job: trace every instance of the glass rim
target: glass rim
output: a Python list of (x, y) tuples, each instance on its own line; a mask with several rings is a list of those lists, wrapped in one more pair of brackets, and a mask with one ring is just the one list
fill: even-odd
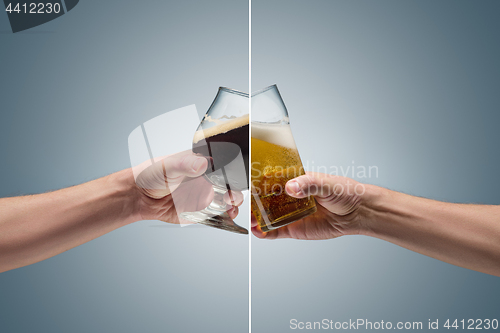
[(230, 93), (239, 95), (245, 97), (249, 97), (249, 94), (238, 90), (226, 87), (220, 86), (219, 89), (219, 91), (224, 91)]
[(276, 84), (274, 84), (269, 86), (252, 93), (251, 96), (252, 97), (254, 97), (255, 96), (263, 93), (274, 88), (274, 89), (278, 90)]

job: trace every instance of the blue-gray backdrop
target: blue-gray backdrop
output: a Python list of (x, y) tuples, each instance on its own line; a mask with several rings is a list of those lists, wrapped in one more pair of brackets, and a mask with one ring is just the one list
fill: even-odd
[[(0, 13), (0, 197), (54, 190), (97, 178), (130, 166), (127, 143), (128, 134), (142, 123), (165, 112), (195, 103), (200, 114), (208, 109), (220, 85), (248, 91), (248, 1), (108, 1), (82, 0), (73, 10), (59, 18), (25, 32), (12, 34), (5, 11)], [(248, 330), (248, 238), (205, 227), (163, 227), (161, 222), (152, 221), (133, 224), (48, 260), (29, 266), (0, 274), (0, 332), (202, 332), (244, 332)], [(242, 210), (241, 224), (248, 222), (248, 210)]]
[[(274, 1), (254, 0), (252, 14), (252, 90), (277, 82), (289, 111), (292, 129), (302, 160), (310, 166), (356, 166), (378, 166), (379, 176), (360, 180), (415, 195), (455, 202), (500, 204), (499, 144), (500, 140), (500, 1), (421, 0), (417, 1), (322, 1)], [(276, 241), (252, 240), (253, 324), (254, 332), (288, 332), (290, 319), (313, 321), (326, 318), (338, 321), (361, 318), (376, 321), (422, 321), (451, 318), (491, 318), (500, 316), (500, 278), (446, 264), (382, 241), (360, 236), (353, 236), (333, 240), (313, 242), (286, 240)]]
[[(253, 90), (276, 82), (287, 104), (297, 145), (307, 166), (378, 166), (379, 176), (361, 180), (412, 194), (448, 201), (499, 204), (499, 166), (500, 44), (498, 40), (500, 5), (499, 1), (320, 1), (275, 1), (253, 0)], [(61, 18), (19, 34), (11, 34), (6, 15), (0, 15), (0, 130), (1, 196), (43, 192), (96, 178), (128, 166), (127, 135), (139, 124), (163, 112), (196, 103), (201, 114), (207, 108), (220, 84), (247, 91), (248, 14), (246, 1), (85, 1)], [(0, 274), (0, 331), (5, 332), (199, 332), (245, 332), (248, 326), (248, 281), (247, 238), (206, 228), (160, 227), (160, 222), (141, 222), (116, 231), (44, 262)], [(500, 279), (450, 265), (375, 239), (353, 236), (328, 241), (308, 242), (285, 240), (271, 242), (252, 239), (253, 332), (287, 332), (291, 318), (304, 321), (357, 319), (425, 322), (429, 319), (499, 318)]]

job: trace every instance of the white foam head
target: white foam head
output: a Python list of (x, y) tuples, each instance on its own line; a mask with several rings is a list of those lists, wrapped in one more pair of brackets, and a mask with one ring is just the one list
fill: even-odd
[(249, 124), (249, 115), (248, 114), (226, 121), (222, 122), (215, 126), (203, 130), (199, 130), (195, 133), (194, 137), (193, 142), (196, 143), (206, 138), (219, 134), (225, 133), (229, 131)]
[(281, 124), (283, 123), (272, 124), (255, 122), (251, 122), (251, 137), (288, 148), (292, 149), (296, 149), (295, 141), (294, 141), (290, 126), (289, 124)]

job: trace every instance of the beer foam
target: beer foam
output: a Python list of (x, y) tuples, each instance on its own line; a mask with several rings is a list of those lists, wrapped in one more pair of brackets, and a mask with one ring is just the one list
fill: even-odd
[(215, 135), (225, 133), (229, 131), (249, 124), (249, 115), (248, 114), (223, 122), (215, 126), (211, 127), (207, 129), (197, 131), (194, 136), (193, 143), (196, 143), (203, 139), (208, 138)]
[(292, 149), (296, 149), (295, 141), (294, 141), (290, 126), (289, 124), (272, 124), (264, 123), (252, 122), (251, 127), (251, 137), (257, 139), (261, 140), (277, 145)]

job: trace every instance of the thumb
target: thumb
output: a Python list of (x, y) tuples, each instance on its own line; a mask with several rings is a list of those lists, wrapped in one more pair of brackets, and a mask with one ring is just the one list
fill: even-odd
[(163, 164), (164, 172), (167, 179), (174, 179), (178, 177), (184, 176), (191, 177), (197, 177), (202, 175), (207, 169), (208, 164), (208, 160), (204, 157), (199, 156), (191, 154), (186, 154), (184, 155), (173, 155), (169, 156), (162, 160)]
[(313, 195), (319, 198), (326, 198), (330, 196), (334, 193), (340, 193), (341, 189), (340, 188), (342, 185), (336, 182), (333, 177), (322, 177), (314, 176), (310, 174), (306, 174), (293, 179), (287, 182), (285, 189), (288, 195), (297, 198), (302, 198)]
[(361, 196), (364, 192), (364, 185), (349, 178), (315, 173), (310, 173), (300, 176), (287, 182), (285, 189), (290, 196), (297, 198), (304, 198), (308, 196), (314, 196), (318, 203), (334, 213), (340, 215), (346, 215), (357, 209), (360, 203)]
[(200, 176), (206, 171), (208, 164), (208, 159), (194, 155), (189, 151), (165, 157), (153, 163), (138, 174), (136, 178), (136, 185), (148, 196), (155, 199), (159, 199), (168, 195), (176, 189), (186, 177), (196, 177)]

